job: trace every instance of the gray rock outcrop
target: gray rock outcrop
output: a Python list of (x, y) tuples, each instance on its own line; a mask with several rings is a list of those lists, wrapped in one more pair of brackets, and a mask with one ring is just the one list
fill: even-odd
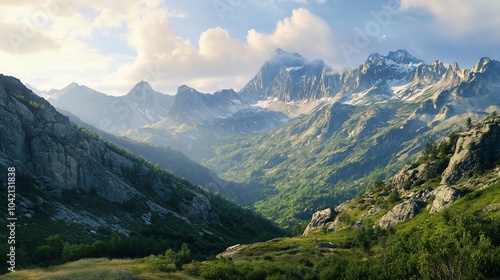
[(429, 212), (432, 214), (439, 212), (449, 205), (451, 203), (455, 201), (462, 196), (462, 193), (452, 187), (451, 187), (444, 185), (437, 188), (430, 193), (431, 197), (434, 196), (434, 200), (432, 202), (428, 207), (429, 208)]
[(500, 119), (497, 118), (492, 120), (485, 122), (469, 131), (462, 133), (457, 142), (455, 153), (451, 159), (449, 164), (442, 176), (442, 184), (452, 184), (460, 180), (471, 176), (476, 171), (480, 171), (492, 167), (500, 159)]
[(310, 222), (306, 228), (303, 234), (305, 236), (306, 236), (313, 230), (323, 227), (327, 225), (327, 223), (332, 222), (335, 218), (337, 214), (335, 211), (330, 208), (326, 208), (328, 209), (321, 210), (314, 213)]
[[(17, 174), (27, 174), (37, 183), (34, 187), (47, 194), (61, 205), (54, 210), (53, 219), (70, 223), (77, 223), (94, 227), (101, 225), (108, 226), (108, 221), (99, 217), (83, 212), (64, 201), (65, 194), (82, 195), (98, 195), (110, 202), (122, 204), (125, 211), (108, 214), (108, 218), (113, 215), (124, 217), (121, 226), (127, 227), (133, 216), (161, 216), (171, 213), (183, 223), (189, 223), (188, 219), (194, 224), (206, 227), (220, 225), (219, 218), (212, 208), (207, 197), (192, 185), (173, 176), (161, 176), (144, 163), (116, 147), (106, 143), (88, 131), (80, 129), (70, 122), (69, 118), (59, 113), (48, 102), (32, 93), (16, 78), (0, 75), (0, 147), (0, 166), (15, 166)], [(173, 192), (177, 192), (178, 206), (173, 201)], [(143, 219), (134, 219), (143, 224)]]
[(428, 164), (424, 163), (417, 166), (407, 165), (405, 166), (390, 179), (393, 185), (399, 190), (401, 190), (407, 187), (411, 187), (414, 183), (420, 179), (424, 179), (429, 172), (429, 168)]
[(385, 229), (391, 226), (394, 226), (400, 223), (412, 218), (417, 214), (420, 209), (420, 207), (415, 200), (410, 200), (404, 202), (397, 205), (391, 210), (381, 218), (377, 224), (382, 228)]
[(179, 208), (184, 215), (188, 217), (197, 224), (206, 225), (204, 226), (213, 225), (220, 225), (220, 221), (218, 215), (213, 212), (209, 201), (206, 197), (200, 194), (195, 194), (192, 200), (183, 202), (180, 204)]

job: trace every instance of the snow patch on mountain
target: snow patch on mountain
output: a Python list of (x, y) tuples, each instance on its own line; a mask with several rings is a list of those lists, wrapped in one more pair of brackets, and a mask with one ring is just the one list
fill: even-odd
[[(296, 66), (292, 67), (287, 67), (285, 70), (288, 72), (293, 71), (297, 71), (304, 68), (304, 66)], [(301, 77), (305, 77), (304, 75)]]
[(334, 103), (337, 100), (333, 98), (323, 98), (315, 100), (292, 101), (288, 102), (281, 101), (277, 98), (269, 98), (265, 100), (261, 100), (251, 106), (258, 107), (267, 109), (273, 111), (282, 112), (290, 118), (296, 118), (304, 115), (308, 115), (321, 109), (326, 106)]

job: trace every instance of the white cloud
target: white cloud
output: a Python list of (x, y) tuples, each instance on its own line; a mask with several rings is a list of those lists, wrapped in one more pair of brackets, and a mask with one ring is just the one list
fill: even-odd
[(42, 29), (30, 23), (24, 23), (4, 22), (0, 27), (0, 33), (2, 38), (0, 41), (0, 50), (13, 55), (25, 54), (44, 51), (58, 48), (58, 43)]
[[(180, 84), (187, 84), (207, 93), (223, 88), (234, 87), (237, 91), (252, 77), (274, 49), (279, 48), (300, 53), (309, 58), (334, 59), (333, 32), (325, 21), (304, 9), (294, 10), (291, 16), (278, 22), (274, 31), (270, 34), (259, 33), (255, 30), (249, 30), (245, 42), (236, 39), (225, 29), (218, 27), (205, 30), (199, 37), (197, 46), (188, 40), (178, 36), (169, 23), (169, 17), (184, 18), (189, 16), (185, 13), (165, 8), (160, 0), (148, 0), (144, 1), (124, 0), (119, 2), (96, 0), (50, 0), (43, 6), (17, 0), (24, 5), (13, 5), (13, 0), (1, 2), (0, 16), (4, 19), (0, 23), (0, 34), (19, 34), (26, 39), (14, 51), (9, 40), (0, 40), (0, 72), (18, 77), (40, 89), (61, 88), (74, 81), (111, 94), (125, 94), (133, 85), (141, 80), (149, 80), (156, 89), (172, 94)], [(113, 35), (122, 37), (135, 52), (123, 55), (107, 55), (99, 51), (97, 46), (90, 45), (95, 32), (108, 33), (118, 31), (123, 33)], [(22, 32), (27, 24), (33, 30), (28, 39)]]
[(263, 49), (268, 51), (275, 48), (280, 47), (290, 51), (296, 51), (310, 58), (322, 58), (328, 60), (333, 59), (335, 52), (333, 36), (333, 32), (328, 24), (323, 20), (305, 9), (295, 9), (291, 17), (278, 22), (276, 29), (273, 34), (263, 34), (254, 30), (250, 30), (247, 37), (249, 47), (256, 49)]
[(105, 56), (101, 54), (97, 51), (76, 40), (69, 39), (64, 42), (64, 46), (60, 46), (56, 49), (29, 53), (21, 55), (14, 55), (0, 52), (1, 70), (4, 74), (16, 76), (23, 81), (34, 85), (40, 89), (45, 90), (52, 88), (60, 88), (74, 81), (80, 82), (89, 81), (98, 77), (105, 77), (120, 58)]
[(423, 9), (433, 14), (436, 18), (436, 22), (431, 23), (444, 34), (450, 36), (463, 36), (471, 33), (488, 31), (495, 35), (500, 25), (500, 18), (497, 13), (500, 9), (500, 1), (482, 0), (471, 1), (467, 0), (442, 0), (438, 1), (432, 0), (401, 0), (401, 9), (404, 11), (410, 11), (416, 9)]
[(206, 30), (200, 35), (197, 49), (189, 41), (177, 36), (170, 27), (165, 17), (158, 14), (153, 19), (151, 14), (147, 21), (138, 21), (130, 25), (130, 32), (127, 38), (129, 43), (138, 53), (137, 59), (132, 63), (125, 66), (112, 75), (112, 80), (121, 80), (133, 82), (143, 79), (150, 81), (155, 87), (171, 93), (181, 84), (187, 84), (205, 92), (212, 92), (219, 89), (231, 87), (238, 90), (248, 82), (273, 50), (279, 47), (291, 51), (297, 51), (310, 58), (326, 58), (333, 57), (333, 46), (332, 31), (326, 22), (304, 9), (294, 10), (291, 17), (278, 22), (275, 31), (271, 34), (263, 34), (251, 29), (247, 36), (247, 42), (243, 43), (231, 37), (227, 30), (219, 27)]
[(24, 1), (20, 0), (18, 5), (12, 5), (12, 1), (2, 1), (0, 12), (0, 33), (2, 37), (0, 41), (0, 71), (5, 74), (15, 76), (42, 89), (49, 89), (55, 87), (62, 87), (75, 80), (90, 80), (98, 75), (106, 75), (116, 62), (123, 59), (108, 56), (101, 54), (94, 48), (82, 42), (80, 38), (91, 35), (91, 21), (62, 0), (52, 0), (37, 4), (32, 1)]

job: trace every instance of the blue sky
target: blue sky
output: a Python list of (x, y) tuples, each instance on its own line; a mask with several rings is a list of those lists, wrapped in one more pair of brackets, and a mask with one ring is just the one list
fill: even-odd
[(482, 0), (473, 1), (457, 0), (257, 0), (142, 0), (103, 1), (99, 0), (50, 0), (40, 1), (18, 0), (1, 0), (0, 5), (0, 35), (0, 72), (18, 77), (23, 81), (43, 90), (63, 87), (74, 81), (112, 95), (126, 94), (138, 81), (147, 80), (159, 91), (174, 94), (179, 85), (186, 84), (204, 92), (213, 92), (222, 88), (239, 89), (252, 78), (274, 49), (279, 48), (300, 53), (309, 59), (320, 58), (336, 69), (355, 66), (363, 62), (371, 52), (385, 53), (402, 48), (428, 63), (438, 58), (448, 64), (455, 61), (463, 68), (471, 68), (483, 55), (500, 60), (500, 16), (500, 1)]

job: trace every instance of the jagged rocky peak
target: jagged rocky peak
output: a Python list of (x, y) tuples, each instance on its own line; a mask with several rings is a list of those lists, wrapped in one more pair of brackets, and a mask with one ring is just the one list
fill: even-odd
[(432, 71), (437, 74), (441, 75), (445, 73), (446, 69), (443, 62), (440, 60), (434, 60), (432, 64)]
[(150, 91), (154, 91), (150, 84), (146, 81), (141, 81), (133, 87), (129, 94), (134, 91), (143, 91), (145, 92)]
[[(431, 72), (427, 67), (422, 60), (418, 59), (411, 55), (405, 50), (399, 50), (392, 52), (389, 52), (388, 56), (384, 56), (379, 53), (374, 53), (370, 54), (364, 64), (360, 66), (361, 73), (364, 74), (370, 73), (375, 74), (380, 73), (381, 69), (383, 71), (391, 69), (395, 70), (399, 73), (405, 73), (412, 69), (417, 69), (417, 76), (425, 75), (424, 76)], [(389, 75), (389, 71), (385, 74)], [(394, 78), (393, 76), (388, 78)]]
[(451, 63), (448, 67), (449, 70), (454, 71), (460, 71), (460, 68), (457, 62), (452, 62), (454, 63)]
[(415, 64), (424, 63), (423, 61), (417, 58), (410, 54), (407, 50), (401, 49), (400, 49), (396, 51), (390, 51), (386, 58), (400, 64), (411, 64), (411, 63)]
[(70, 91), (75, 88), (81, 87), (82, 86), (75, 82), (73, 82), (71, 83), (65, 87), (59, 90), (57, 89), (52, 89), (48, 91), (47, 96), (51, 97), (56, 96), (60, 96)]
[(188, 95), (196, 95), (201, 94), (193, 88), (190, 87), (186, 85), (182, 85), (178, 87), (177, 92), (177, 96)]
[(471, 70), (471, 72), (478, 73), (483, 73), (494, 69), (499, 72), (500, 68), (500, 62), (489, 58), (487, 57), (482, 57), (477, 63)]
[(181, 85), (178, 89), (175, 98), (173, 110), (175, 111), (176, 107), (177, 106), (184, 105), (189, 106), (189, 104), (199, 103), (201, 98), (203, 98), (203, 94), (190, 87), (186, 85)]
[(53, 90), (49, 91), (49, 94), (53, 93), (54, 95), (59, 96), (63, 96), (69, 93), (79, 95), (84, 94), (103, 95), (104, 97), (105, 93), (99, 92), (87, 86), (78, 84), (79, 83), (73, 82), (72, 83), (60, 90)]
[(487, 68), (490, 61), (490, 59), (486, 57), (482, 57), (478, 62), (471, 70), (473, 71), (471, 72), (478, 72), (480, 73), (485, 72), (485, 71)]
[(454, 80), (458, 82), (463, 76), (464, 78), (465, 72), (467, 70), (462, 70), (456, 62), (452, 62), (448, 67), (447, 66), (443, 76), (443, 80), (451, 81)]
[(66, 85), (65, 89), (70, 89), (71, 88), (80, 86), (81, 85), (75, 82), (73, 82), (71, 83), (67, 86)]
[(298, 53), (294, 52), (295, 53), (288, 52), (278, 48), (273, 52), (271, 61), (270, 59), (269, 62), (272, 63), (277, 63), (287, 65), (303, 65), (307, 63), (307, 61), (303, 56)]
[(371, 53), (368, 57), (365, 64), (381, 64), (383, 61), (383, 56), (378, 53)]
[(396, 63), (397, 64), (412, 65), (425, 64), (421, 59), (416, 58), (410, 54), (405, 50), (398, 50), (396, 51), (390, 51), (387, 56), (384, 56), (379, 53), (371, 53), (366, 60), (365, 65), (380, 65), (378, 66)]
[(221, 89), (223, 90), (218, 90), (218, 91), (214, 93), (214, 95), (218, 95), (223, 96), (231, 97), (237, 93), (232, 89)]
[(65, 87), (60, 90), (54, 89), (52, 89), (48, 92), (50, 93), (52, 91), (68, 91), (74, 88), (80, 87), (81, 85), (75, 82), (73, 82), (69, 84)]
[(145, 101), (145, 100), (154, 98), (153, 96), (156, 92), (147, 81), (141, 81), (132, 88), (126, 96), (126, 98), (130, 98), (135, 101)]

